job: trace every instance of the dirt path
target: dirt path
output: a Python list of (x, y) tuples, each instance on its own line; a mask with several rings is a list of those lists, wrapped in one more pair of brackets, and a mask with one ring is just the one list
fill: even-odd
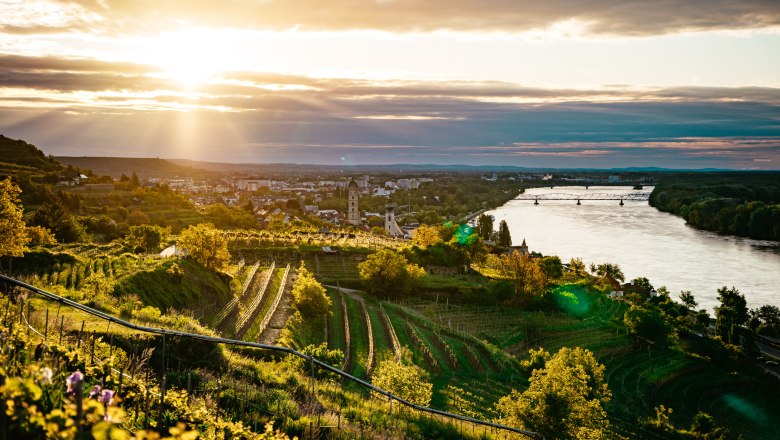
[(268, 344), (275, 344), (279, 338), (281, 332), (290, 316), (293, 315), (291, 287), (297, 276), (291, 269), (281, 300), (267, 327), (258, 338), (258, 342)]

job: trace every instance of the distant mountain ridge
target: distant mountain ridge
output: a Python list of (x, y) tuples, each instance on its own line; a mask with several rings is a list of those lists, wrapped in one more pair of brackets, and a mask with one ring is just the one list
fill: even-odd
[(181, 178), (194, 177), (202, 177), (210, 172), (207, 170), (181, 165), (165, 159), (155, 158), (98, 157), (87, 157), (60, 156), (56, 158), (64, 164), (74, 166), (81, 169), (90, 169), (97, 175), (107, 175), (118, 179), (123, 174), (130, 176), (134, 171), (140, 178), (159, 177)]

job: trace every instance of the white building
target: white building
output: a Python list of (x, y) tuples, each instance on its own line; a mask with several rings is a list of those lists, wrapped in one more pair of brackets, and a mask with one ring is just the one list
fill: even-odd
[(272, 182), (267, 179), (242, 179), (237, 182), (237, 186), (239, 190), (246, 191), (255, 191), (262, 187), (270, 187)]

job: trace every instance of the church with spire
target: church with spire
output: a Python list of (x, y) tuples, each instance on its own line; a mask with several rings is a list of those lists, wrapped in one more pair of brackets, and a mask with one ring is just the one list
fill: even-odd
[(385, 230), (388, 236), (395, 237), (402, 237), (406, 234), (402, 229), (397, 223), (395, 217), (395, 205), (389, 198), (386, 205), (385, 222)]

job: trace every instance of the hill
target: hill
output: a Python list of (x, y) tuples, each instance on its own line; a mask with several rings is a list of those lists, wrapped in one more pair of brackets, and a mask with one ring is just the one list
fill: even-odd
[(39, 171), (48, 172), (59, 171), (63, 166), (55, 159), (51, 156), (47, 156), (37, 147), (22, 140), (16, 140), (0, 135), (0, 169), (3, 174), (14, 174), (17, 172), (34, 172)]
[(129, 175), (135, 172), (140, 178), (163, 177), (168, 178), (201, 177), (210, 172), (203, 169), (180, 165), (167, 160), (156, 158), (134, 158), (112, 157), (76, 157), (64, 156), (56, 158), (64, 164), (83, 169), (90, 169), (97, 175), (108, 175), (118, 179), (122, 174)]

